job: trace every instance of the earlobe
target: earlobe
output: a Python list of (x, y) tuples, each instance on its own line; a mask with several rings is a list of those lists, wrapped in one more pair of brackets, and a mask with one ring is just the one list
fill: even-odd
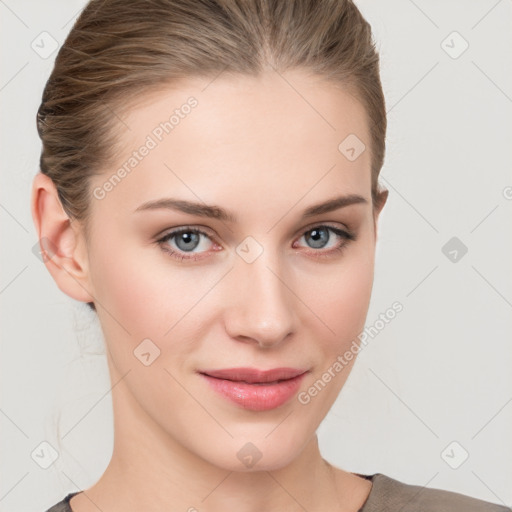
[(34, 178), (32, 186), (31, 205), (32, 216), (39, 242), (41, 258), (60, 290), (76, 300), (86, 302), (94, 302), (89, 280), (87, 260), (81, 231), (76, 222), (71, 221), (63, 208), (53, 181), (47, 176), (39, 172)]

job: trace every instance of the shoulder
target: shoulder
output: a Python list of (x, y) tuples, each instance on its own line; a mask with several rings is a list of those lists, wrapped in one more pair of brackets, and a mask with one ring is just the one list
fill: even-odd
[(511, 512), (512, 508), (478, 499), (450, 491), (416, 485), (407, 484), (380, 473), (370, 476), (373, 486), (367, 499), (359, 512), (394, 512), (398, 510), (404, 512)]
[(75, 493), (70, 493), (66, 496), (63, 499), (63, 500), (57, 503), (48, 509), (46, 512), (73, 512), (69, 504), (70, 499), (78, 492), (73, 492)]

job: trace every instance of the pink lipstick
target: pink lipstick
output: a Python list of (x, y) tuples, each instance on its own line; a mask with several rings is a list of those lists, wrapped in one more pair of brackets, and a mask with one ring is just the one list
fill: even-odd
[(276, 408), (284, 404), (297, 393), (301, 382), (307, 370), (292, 368), (277, 368), (269, 370), (261, 370), (249, 368), (232, 368), (217, 370), (207, 370), (199, 372), (206, 380), (212, 389), (243, 408), (255, 411), (262, 411)]

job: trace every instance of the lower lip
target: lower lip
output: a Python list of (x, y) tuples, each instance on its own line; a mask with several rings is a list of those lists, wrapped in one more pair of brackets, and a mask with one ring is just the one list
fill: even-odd
[(302, 379), (306, 375), (304, 373), (293, 378), (276, 382), (265, 384), (251, 384), (244, 382), (237, 382), (211, 377), (205, 374), (201, 374), (208, 382), (211, 387), (220, 394), (245, 409), (256, 411), (262, 411), (274, 409), (284, 404), (294, 396), (299, 389)]

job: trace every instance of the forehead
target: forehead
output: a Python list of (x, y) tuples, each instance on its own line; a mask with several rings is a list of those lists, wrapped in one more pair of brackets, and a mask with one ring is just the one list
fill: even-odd
[(117, 129), (120, 150), (117, 155), (115, 165), (94, 178), (93, 186), (101, 186), (112, 177), (116, 183), (108, 189), (108, 201), (120, 201), (132, 210), (141, 203), (169, 193), (176, 195), (181, 192), (191, 199), (215, 203), (220, 201), (238, 199), (243, 208), (243, 198), (260, 197), (263, 202), (283, 201), (283, 194), (293, 195), (284, 204), (298, 201), (306, 194), (323, 199), (336, 191), (369, 195), (371, 183), (370, 166), (370, 142), (366, 114), (360, 102), (346, 89), (300, 71), (281, 73), (271, 71), (257, 77), (221, 75), (216, 78), (196, 78), (164, 86), (142, 95), (121, 113)]

